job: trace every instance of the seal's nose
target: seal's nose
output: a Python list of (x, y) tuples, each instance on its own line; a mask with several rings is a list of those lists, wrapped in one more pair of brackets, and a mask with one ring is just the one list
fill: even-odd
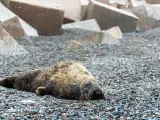
[(104, 94), (102, 91), (103, 90), (97, 89), (93, 89), (95, 90), (91, 90), (90, 95), (90, 99), (92, 100), (105, 99)]

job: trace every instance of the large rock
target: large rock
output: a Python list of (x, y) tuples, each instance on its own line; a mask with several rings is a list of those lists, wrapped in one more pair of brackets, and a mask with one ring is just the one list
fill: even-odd
[(119, 27), (117, 26), (112, 28), (111, 28), (107, 30), (108, 33), (117, 39), (122, 39), (122, 33)]
[(8, 8), (9, 8), (9, 2), (12, 0), (1, 0), (2, 3)]
[(27, 23), (20, 18), (18, 17), (12, 12), (8, 9), (1, 3), (0, 4), (0, 25), (4, 27), (6, 31), (16, 39), (17, 38), (25, 37), (30, 36), (38, 36), (38, 34), (36, 30)]
[(31, 25), (25, 24), (25, 21), (24, 21), (18, 17), (16, 16), (12, 18), (1, 23), (1, 25), (10, 35), (16, 39), (22, 37), (27, 38), (29, 36), (38, 36), (38, 35), (37, 31), (30, 26)]
[(148, 16), (155, 18), (156, 20), (160, 20), (160, 7), (151, 5), (150, 4), (146, 4), (145, 7), (147, 11)]
[[(159, 24), (159, 20), (157, 16), (154, 17), (154, 15), (150, 13), (153, 13), (154, 9), (149, 9), (151, 8), (147, 5), (142, 5), (140, 6), (129, 9), (138, 17), (139, 17), (138, 23), (138, 27), (141, 33), (142, 32), (143, 32), (147, 30), (152, 29), (156, 27), (159, 27), (160, 26)], [(156, 15), (156, 12), (155, 13)]]
[(147, 3), (152, 4), (160, 4), (160, 0), (146, 0)]
[(116, 2), (110, 2), (109, 5), (113, 7), (118, 8), (118, 3)]
[(27, 22), (35, 28), (36, 28), (39, 34), (39, 35), (46, 36), (50, 36), (60, 34), (61, 30), (61, 26), (63, 22), (64, 10), (62, 6), (60, 5), (54, 4), (50, 2), (34, 0), (33, 1), (27, 0), (11, 0), (9, 6), (11, 10)]
[(102, 31), (98, 32), (94, 32), (90, 34), (79, 39), (78, 42), (82, 43), (83, 44), (119, 44), (119, 40), (118, 40), (111, 35), (106, 31)]
[(137, 25), (138, 19), (134, 14), (127, 12), (123, 10), (118, 9), (102, 3), (92, 0), (91, 0), (89, 4), (86, 16), (86, 19), (90, 19), (95, 18), (97, 21), (101, 29), (104, 30), (108, 29), (115, 26), (119, 26), (123, 33), (124, 32), (132, 32), (136, 29)]
[(95, 0), (97, 1), (105, 4), (109, 4), (109, 1), (111, 0)]
[(101, 30), (96, 20), (95, 19), (91, 19), (89, 20), (81, 21), (73, 23), (66, 24), (62, 26), (62, 29), (65, 29), (63, 30), (68, 29), (75, 29), (75, 28), (79, 29), (83, 29), (91, 31), (101, 31)]
[(63, 22), (64, 24), (74, 22), (82, 20), (81, 19), (81, 0), (39, 0), (42, 1), (48, 1), (63, 5), (65, 11), (64, 14), (64, 21)]
[(117, 8), (128, 8), (129, 4), (128, 0), (110, 0), (109, 3), (110, 5), (114, 5), (116, 3), (117, 4)]
[(81, 20), (83, 20), (86, 13), (89, 1), (87, 0), (81, 0)]
[(28, 52), (20, 45), (15, 41), (13, 37), (9, 35), (10, 34), (6, 32), (5, 29), (0, 26), (0, 55), (3, 55), (8, 56), (6, 55), (10, 56), (17, 55), (28, 54)]
[(145, 5), (146, 3), (146, 1), (144, 0), (140, 1), (136, 0), (129, 0), (129, 6), (130, 8), (135, 7), (142, 6), (140, 5)]
[(130, 9), (135, 15), (139, 17), (138, 23), (138, 27), (140, 31), (145, 31), (153, 28), (157, 25), (155, 24), (159, 21), (155, 21), (157, 20), (149, 16), (148, 15), (146, 8), (143, 4), (142, 6), (135, 7), (131, 9)]

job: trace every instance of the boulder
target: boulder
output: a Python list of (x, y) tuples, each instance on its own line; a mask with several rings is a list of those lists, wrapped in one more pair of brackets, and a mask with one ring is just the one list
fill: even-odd
[(160, 4), (160, 0), (146, 0), (147, 3), (152, 4)]
[(109, 4), (113, 4), (117, 3), (117, 8), (128, 8), (129, 4), (128, 0), (110, 0), (109, 3)]
[(65, 24), (62, 26), (62, 29), (65, 29), (63, 30), (68, 29), (75, 29), (73, 28), (83, 29), (91, 31), (101, 31), (101, 30), (96, 20), (95, 19), (91, 19), (89, 20), (81, 21), (73, 23)]
[(116, 2), (112, 2), (108, 4), (113, 7), (118, 8), (118, 3)]
[(7, 32), (9, 32), (9, 34), (13, 36), (15, 39), (18, 38), (30, 36), (38, 36), (38, 34), (36, 30), (37, 29), (35, 29), (27, 23), (17, 16), (11, 11), (7, 8), (1, 3), (0, 4), (0, 25), (4, 27)]
[(44, 36), (50, 36), (60, 34), (61, 30), (61, 26), (63, 22), (64, 10), (62, 6), (60, 5), (49, 2), (42, 0), (38, 1), (38, 0), (29, 1), (31, 0), (11, 0), (9, 6), (11, 10), (24, 20), (35, 28), (37, 29), (39, 35)]
[(81, 19), (81, 0), (40, 0), (43, 1), (49, 1), (57, 4), (61, 4), (64, 8), (64, 20), (63, 22), (64, 24), (73, 22), (80, 21)]
[(89, 1), (87, 0), (81, 0), (81, 20), (83, 20), (86, 13)]
[(118, 26), (111, 28), (106, 31), (115, 38), (118, 39), (122, 39), (122, 33), (119, 27)]
[(82, 43), (83, 44), (118, 44), (119, 42), (119, 40), (118, 40), (111, 35), (106, 31), (101, 31), (99, 32), (94, 32), (90, 34), (79, 39), (78, 42)]
[(109, 1), (111, 0), (95, 0), (97, 1), (105, 4), (109, 4)]
[(8, 8), (9, 8), (9, 2), (12, 0), (1, 0), (1, 1), (3, 4), (4, 5)]
[(148, 13), (148, 9), (150, 11), (152, 10), (146, 7), (149, 5), (143, 5), (129, 9), (133, 12), (131, 13), (133, 13), (139, 18), (138, 23), (138, 28), (140, 32), (143, 32), (147, 30), (152, 29), (156, 27), (159, 27), (160, 26), (159, 24), (159, 20), (155, 18), (153, 18), (155, 17), (151, 15), (153, 14)]
[(108, 5), (92, 0), (90, 0), (88, 7), (87, 14), (86, 12), (86, 17), (84, 18), (88, 19), (92, 19), (92, 18), (96, 19), (99, 25), (102, 30), (105, 30), (115, 26), (119, 26), (123, 33), (124, 32), (132, 32), (136, 29), (138, 20), (138, 17), (137, 17), (133, 14), (123, 10), (118, 9)]
[(30, 26), (30, 25), (24, 23), (26, 22), (21, 19), (18, 17), (16, 16), (12, 18), (1, 23), (1, 25), (12, 37), (16, 39), (19, 38), (23, 37), (26, 38), (29, 36), (38, 36), (38, 35), (37, 31)]
[(28, 53), (22, 46), (18, 44), (18, 41), (17, 43), (13, 37), (9, 35), (10, 34), (6, 32), (4, 28), (0, 26), (0, 55), (12, 56), (17, 55), (28, 54)]
[(139, 6), (147, 4), (146, 3), (146, 1), (144, 0), (140, 1), (136, 0), (129, 0), (129, 6), (130, 8)]

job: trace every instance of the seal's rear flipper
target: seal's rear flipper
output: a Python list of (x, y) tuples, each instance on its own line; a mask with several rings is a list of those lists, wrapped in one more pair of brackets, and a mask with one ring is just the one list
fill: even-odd
[(14, 87), (15, 79), (18, 77), (0, 77), (0, 86), (11, 88), (13, 88)]

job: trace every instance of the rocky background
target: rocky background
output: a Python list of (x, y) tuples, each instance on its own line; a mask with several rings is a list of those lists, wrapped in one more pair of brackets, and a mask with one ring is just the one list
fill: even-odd
[(57, 62), (65, 60), (72, 60), (81, 61), (93, 75), (98, 80), (102, 82), (102, 89), (105, 94), (106, 100), (86, 101), (81, 101), (58, 99), (48, 95), (44, 96), (38, 96), (33, 93), (6, 88), (0, 86), (0, 120), (160, 120), (160, 22), (160, 1), (158, 0), (71, 0), (46, 0), (0, 0), (0, 76), (13, 76), (34, 69), (54, 66)]

